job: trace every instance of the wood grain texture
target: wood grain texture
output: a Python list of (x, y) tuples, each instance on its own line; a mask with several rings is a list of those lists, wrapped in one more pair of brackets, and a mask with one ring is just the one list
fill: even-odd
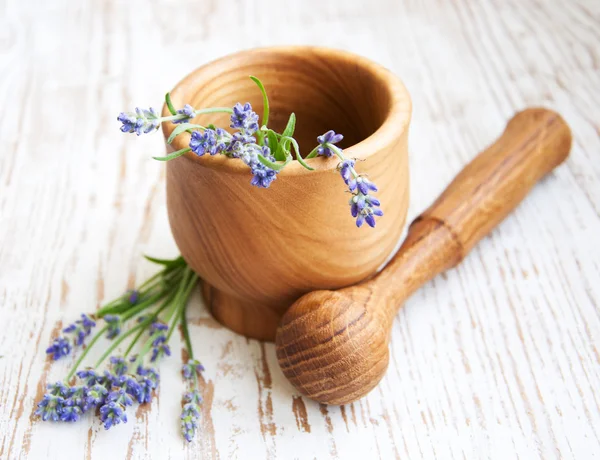
[[(374, 230), (367, 226), (358, 232), (348, 207), (349, 194), (337, 171), (339, 159), (312, 158), (305, 161), (315, 170), (309, 171), (295, 161), (282, 170), (267, 192), (250, 184), (251, 173), (243, 161), (219, 155), (199, 157), (192, 152), (167, 164), (167, 206), (173, 236), (186, 261), (208, 284), (204, 291), (206, 304), (221, 323), (248, 337), (272, 341), (281, 316), (300, 295), (316, 289), (335, 289), (357, 282), (373, 274), (390, 255), (402, 233), (408, 207), (408, 130), (411, 113), (410, 97), (399, 79), (388, 70), (366, 59), (346, 52), (318, 47), (271, 47), (237, 53), (202, 66), (177, 84), (170, 95), (177, 108), (189, 102), (196, 107), (231, 107), (239, 100), (251, 102), (258, 114), (263, 112), (261, 93), (247, 75), (258, 76), (271, 96), (269, 126), (282, 133), (292, 111), (297, 117), (295, 135), (305, 155), (316, 146), (316, 138), (329, 129), (351, 133), (342, 140), (346, 156), (359, 162), (359, 170), (380, 187), (377, 196), (384, 205), (386, 218)], [(196, 121), (205, 126), (211, 122), (229, 127), (228, 114), (218, 116), (200, 115)], [(172, 152), (188, 147), (190, 135), (186, 133), (175, 138), (167, 151)], [(167, 140), (177, 125), (165, 122), (162, 129)], [(170, 115), (166, 106), (162, 114)]]
[(529, 108), (515, 115), (497, 140), (467, 164), (433, 204), (413, 221), (399, 250), (378, 274), (367, 281), (336, 291), (313, 291), (301, 297), (283, 315), (276, 337), (276, 353), (283, 373), (301, 394), (324, 404), (346, 405), (362, 398), (376, 386), (384, 375), (389, 361), (388, 347), (393, 320), (400, 308), (413, 292), (436, 276), (455, 266), (466, 257), (473, 247), (519, 205), (534, 185), (567, 158), (572, 142), (571, 130), (559, 114), (547, 109)]
[[(0, 2), (0, 200), (0, 302), (3, 323), (0, 344), (0, 459), (236, 458), (461, 458), (590, 459), (600, 452), (600, 249), (597, 236), (600, 232), (600, 6), (597, 1), (463, 0), (306, 2), (165, 0), (157, 2), (4, 0)], [(176, 253), (166, 215), (164, 166), (148, 158), (164, 151), (161, 135), (136, 139), (119, 134), (115, 117), (121, 109), (160, 103), (165, 90), (199, 65), (242, 48), (283, 44), (309, 44), (342, 48), (381, 63), (401, 77), (410, 92), (414, 108), (410, 139), (411, 220), (431, 203), (465, 164), (494, 138), (514, 112), (528, 106), (547, 106), (562, 114), (573, 130), (574, 145), (567, 163), (549, 176), (496, 231), (482, 240), (460, 266), (424, 286), (406, 304), (393, 323), (389, 370), (379, 386), (363, 400), (343, 407), (319, 406), (296, 393), (278, 369), (274, 347), (237, 336), (214, 321), (195, 293), (192, 330), (196, 353), (206, 366), (200, 437), (189, 447), (178, 435), (180, 381), (177, 358), (163, 363), (161, 391), (150, 409), (134, 414), (128, 424), (106, 433), (97, 422), (55, 426), (31, 420), (35, 400), (44, 392), (43, 384), (63, 376), (67, 363), (47, 364), (43, 351), (61, 323), (117, 295), (155, 270), (139, 258), (142, 252), (169, 257)]]

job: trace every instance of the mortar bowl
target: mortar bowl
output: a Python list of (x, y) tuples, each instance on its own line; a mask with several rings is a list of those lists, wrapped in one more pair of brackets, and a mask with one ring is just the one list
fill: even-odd
[[(336, 289), (356, 283), (373, 274), (392, 252), (403, 231), (409, 201), (408, 130), (411, 114), (411, 99), (402, 82), (391, 72), (367, 59), (344, 51), (314, 47), (278, 47), (242, 51), (202, 66), (183, 79), (170, 93), (176, 109), (188, 103), (196, 108), (233, 106), (236, 102), (249, 102), (260, 116), (263, 110), (262, 94), (248, 76), (253, 75), (261, 79), (268, 93), (271, 105), (269, 127), (279, 132), (283, 130), (291, 113), (297, 116), (295, 137), (306, 154), (316, 146), (316, 137), (331, 129), (345, 136), (340, 145), (347, 157), (356, 159), (356, 168), (379, 187), (377, 194), (385, 214), (378, 219), (376, 227), (357, 228), (349, 210), (347, 189), (337, 169), (340, 159), (317, 157), (306, 161), (315, 171), (308, 171), (296, 160), (287, 165), (268, 189), (252, 187), (250, 169), (240, 160), (219, 155), (198, 157), (192, 151), (167, 163), (167, 207), (172, 233), (184, 259), (203, 280), (203, 294), (209, 309), (218, 321), (233, 330), (248, 337), (273, 342), (279, 320), (292, 303), (305, 293), (320, 289)], [(228, 114), (203, 114), (193, 122), (227, 128), (230, 124)], [(168, 153), (187, 147), (191, 135), (183, 133), (167, 146)], [(165, 140), (177, 125), (163, 123)], [(162, 114), (169, 115), (165, 106)]]

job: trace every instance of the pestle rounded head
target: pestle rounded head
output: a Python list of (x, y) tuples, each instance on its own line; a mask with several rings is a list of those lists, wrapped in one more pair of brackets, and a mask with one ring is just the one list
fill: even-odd
[(364, 396), (381, 380), (387, 368), (389, 359), (388, 342), (389, 326), (386, 319), (383, 302), (372, 290), (365, 287), (357, 286), (338, 291), (316, 291), (307, 294), (294, 303), (282, 318), (276, 334), (276, 348), (279, 364), (285, 376), (300, 393), (321, 403), (340, 405), (350, 403)]

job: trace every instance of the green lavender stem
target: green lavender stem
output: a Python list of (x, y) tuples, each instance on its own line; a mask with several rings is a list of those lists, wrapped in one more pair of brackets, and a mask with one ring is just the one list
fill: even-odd
[[(114, 340), (110, 347), (107, 348), (103, 354), (98, 360), (95, 365), (96, 368), (99, 367), (115, 348), (129, 336), (134, 332), (148, 325), (149, 324), (144, 322), (137, 325), (130, 329), (126, 332), (122, 333), (118, 338)], [(143, 332), (143, 328), (141, 332)]]
[(167, 342), (170, 338), (175, 328), (177, 321), (180, 320), (181, 316), (185, 311), (188, 299), (195, 285), (198, 280), (198, 277), (195, 273), (191, 272), (191, 275), (187, 285), (182, 294), (181, 299), (180, 306), (180, 310), (174, 319), (171, 327), (166, 338)]
[(97, 332), (81, 355), (75, 363), (71, 370), (67, 375), (65, 379), (65, 383), (69, 382), (77, 370), (79, 366), (94, 345), (104, 333), (108, 328), (108, 326), (105, 326)]
[(186, 315), (187, 309), (187, 305), (182, 309), (181, 314), (181, 322), (182, 330), (189, 358), (189, 359), (193, 359), (193, 350), (190, 336), (189, 331)]
[[(143, 321), (149, 324), (154, 321), (165, 308), (169, 305), (173, 298), (175, 293), (173, 290), (170, 295), (156, 311), (153, 315)], [(145, 328), (139, 331), (139, 332), (129, 345), (124, 354), (124, 356), (128, 356), (131, 351), (143, 333)]]

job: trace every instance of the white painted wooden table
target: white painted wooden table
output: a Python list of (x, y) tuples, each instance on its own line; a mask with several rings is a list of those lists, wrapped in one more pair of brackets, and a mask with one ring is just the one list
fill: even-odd
[[(586, 459), (600, 456), (600, 102), (600, 4), (599, 0), (393, 1), (283, 1), (1, 0), (0, 15), (0, 356), (0, 459), (239, 458), (465, 458)], [(413, 96), (414, 114), (411, 130), (411, 218), (426, 207), (470, 158), (497, 136), (516, 109), (541, 104), (560, 111), (572, 127), (575, 142), (569, 160), (535, 189), (522, 205), (456, 269), (430, 283), (408, 302), (394, 325), (390, 369), (384, 380), (366, 399), (345, 407), (324, 407), (298, 396), (278, 370), (273, 345), (247, 340), (221, 327), (210, 316), (195, 293), (192, 332), (196, 352), (205, 365), (204, 402), (199, 440), (188, 446), (177, 432), (182, 386), (177, 358), (163, 363), (161, 391), (150, 409), (133, 414), (130, 423), (107, 432), (92, 419), (70, 425), (35, 422), (32, 413), (46, 382), (62, 377), (68, 362), (50, 364), (43, 353), (53, 333), (83, 310), (92, 310), (154, 272), (141, 253), (172, 257), (177, 252), (168, 229), (164, 193), (164, 165), (149, 158), (164, 151), (160, 134), (134, 140), (119, 133), (115, 116), (120, 110), (151, 103), (158, 106), (165, 90), (198, 65), (241, 48), (276, 44), (317, 44), (347, 49), (381, 62), (402, 77)]]

